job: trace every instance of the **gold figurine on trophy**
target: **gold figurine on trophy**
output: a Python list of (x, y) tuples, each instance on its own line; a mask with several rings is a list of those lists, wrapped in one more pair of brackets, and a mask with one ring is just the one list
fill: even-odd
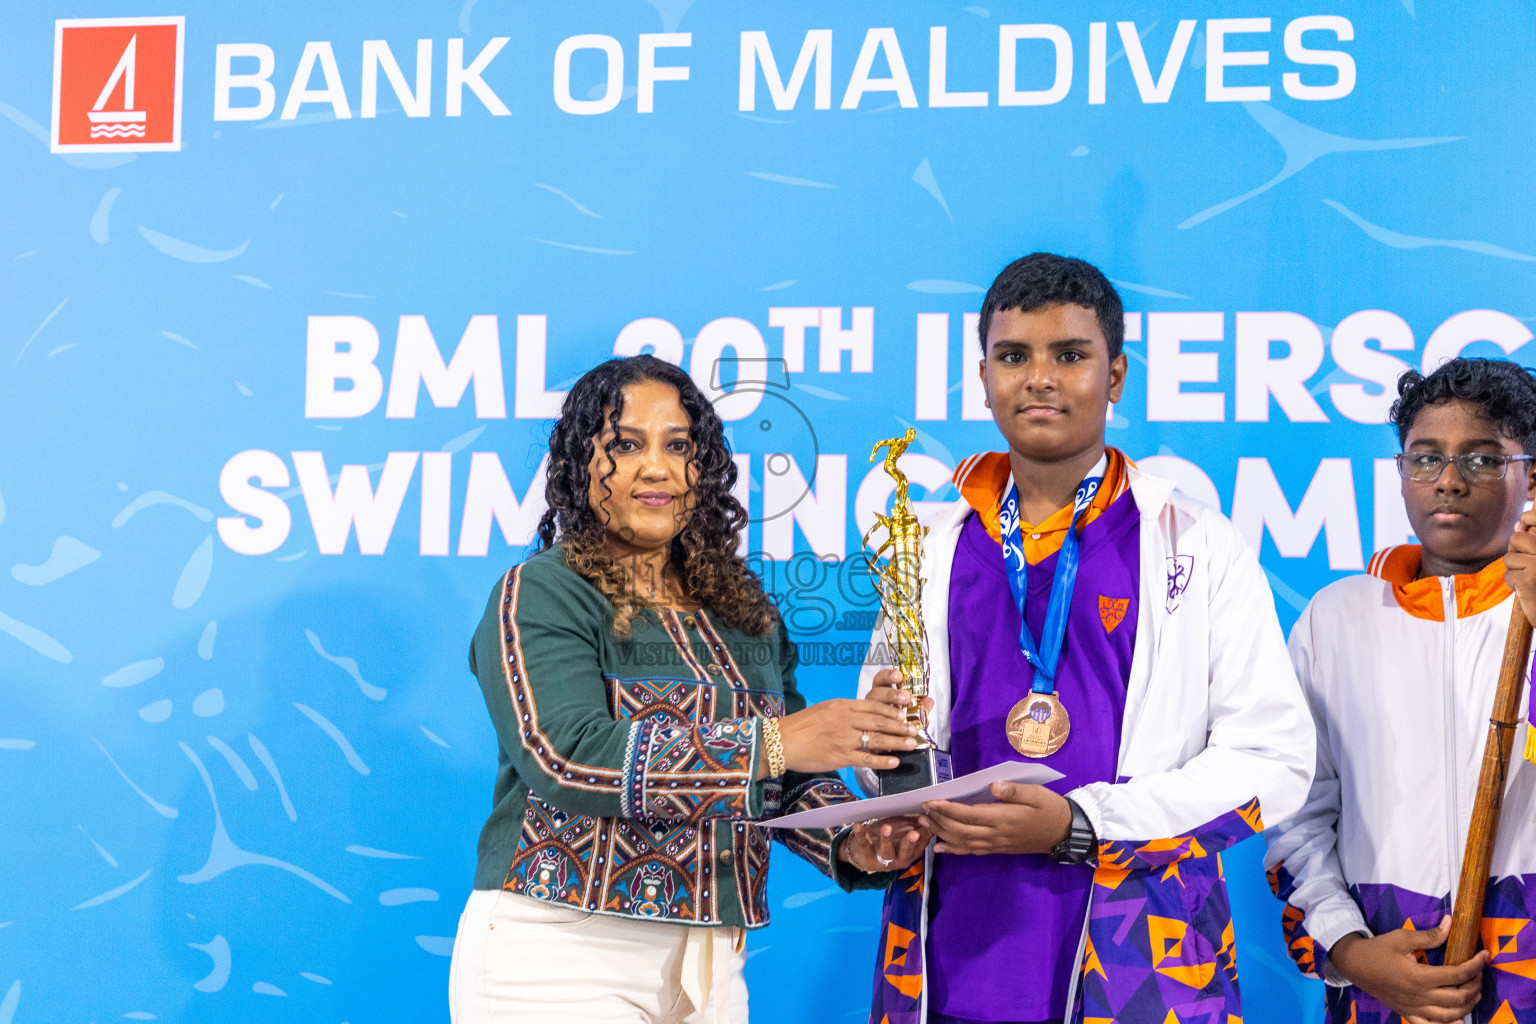
[[(902, 763), (897, 768), (876, 771), (882, 795), (912, 791), (945, 781), (951, 776), (949, 755), (937, 749), (928, 731), (927, 712), (922, 703), (928, 692), (928, 653), (922, 610), (921, 546), (927, 528), (920, 524), (910, 502), (908, 480), (896, 462), (916, 437), (915, 429), (908, 428), (904, 437), (879, 441), (872, 450), (870, 462), (878, 460), (882, 448), (886, 449), (883, 469), (896, 483), (893, 507), (889, 515), (876, 514), (876, 522), (862, 539), (881, 605), (885, 636), (893, 665), (903, 674), (900, 687), (910, 694), (913, 702), (906, 709), (908, 723), (917, 726), (917, 747), (912, 751), (895, 753)], [(870, 551), (871, 537), (883, 527), (886, 535), (884, 541)]]

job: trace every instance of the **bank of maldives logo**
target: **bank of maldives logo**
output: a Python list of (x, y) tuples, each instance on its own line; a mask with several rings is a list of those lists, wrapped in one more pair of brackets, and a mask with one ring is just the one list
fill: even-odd
[(182, 68), (184, 17), (63, 19), (56, 21), (53, 87), (51, 150), (56, 153), (118, 151), (178, 151), (181, 147)]

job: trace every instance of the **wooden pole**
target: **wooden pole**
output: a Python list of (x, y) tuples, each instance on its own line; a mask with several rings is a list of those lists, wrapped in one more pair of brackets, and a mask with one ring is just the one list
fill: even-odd
[(1512, 603), (1512, 613), (1484, 753), (1455, 902), (1452, 923), (1446, 946), (1446, 965), (1458, 965), (1471, 959), (1477, 950), (1486, 889), (1498, 827), (1521, 700), (1526, 683), (1533, 628), (1516, 598)]

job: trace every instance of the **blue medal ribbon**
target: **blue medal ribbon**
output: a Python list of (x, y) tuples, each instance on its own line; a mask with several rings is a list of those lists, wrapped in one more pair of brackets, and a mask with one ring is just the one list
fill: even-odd
[(1030, 691), (1041, 694), (1054, 694), (1056, 673), (1063, 644), (1067, 619), (1079, 563), (1078, 523), (1100, 488), (1103, 478), (1100, 474), (1084, 479), (1075, 492), (1071, 522), (1058, 554), (1042, 636), (1043, 644), (1037, 644), (1024, 615), (1028, 589), (1028, 565), (1023, 552), (1016, 484), (1011, 482), (998, 513), (1009, 585), (1021, 617), (1019, 644), (1025, 658), (1035, 671)]

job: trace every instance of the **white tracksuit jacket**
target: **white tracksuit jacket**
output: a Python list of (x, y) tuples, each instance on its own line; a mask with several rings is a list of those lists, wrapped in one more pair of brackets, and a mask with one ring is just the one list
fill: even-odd
[[(1089, 816), (1101, 845), (1079, 959), (1077, 1011), (1087, 1017), (1162, 1024), (1169, 1012), (1209, 1012), (1215, 1004), (1240, 1017), (1232, 927), (1218, 853), (1223, 848), (1293, 814), (1305, 800), (1315, 760), (1313, 727), (1286, 653), (1267, 581), (1252, 549), (1221, 514), (1173, 490), (1174, 484), (1127, 466), (1129, 485), (1140, 514), (1140, 607), (1114, 783), (1091, 783), (1069, 793)], [(889, 888), (872, 1022), (923, 1024), (926, 1018), (923, 945), (927, 922), (924, 895), (931, 854)], [(939, 746), (948, 748), (951, 694), (948, 619), (951, 566), (964, 522), (974, 511), (963, 499), (934, 517), (923, 545), (923, 605), (930, 657), (931, 731)], [(860, 693), (868, 690), (879, 663), (861, 672)], [(1119, 901), (1130, 916), (1095, 911)], [(878, 624), (871, 644), (884, 639)], [(1156, 973), (1157, 985), (1142, 984)]]
[[(1329, 1016), (1337, 1024), (1376, 1024), (1400, 1019), (1376, 1000), (1347, 984), (1327, 963), (1327, 949), (1349, 933), (1378, 934), (1403, 927), (1432, 928), (1448, 913), (1456, 887), (1514, 598), (1502, 581), (1502, 559), (1475, 575), (1416, 580), (1420, 549), (1405, 544), (1373, 555), (1369, 574), (1340, 580), (1318, 592), (1295, 626), (1288, 645), (1317, 725), (1316, 779), (1302, 812), (1266, 832), (1271, 885), (1287, 904), (1282, 918), (1290, 954), (1305, 973), (1327, 979)], [(1473, 1020), (1503, 1024), (1536, 1022), (1536, 858), (1536, 766), (1524, 760), (1529, 726), (1518, 728), (1484, 913), (1483, 942), (1495, 954)], [(1441, 950), (1428, 954), (1438, 964)]]

